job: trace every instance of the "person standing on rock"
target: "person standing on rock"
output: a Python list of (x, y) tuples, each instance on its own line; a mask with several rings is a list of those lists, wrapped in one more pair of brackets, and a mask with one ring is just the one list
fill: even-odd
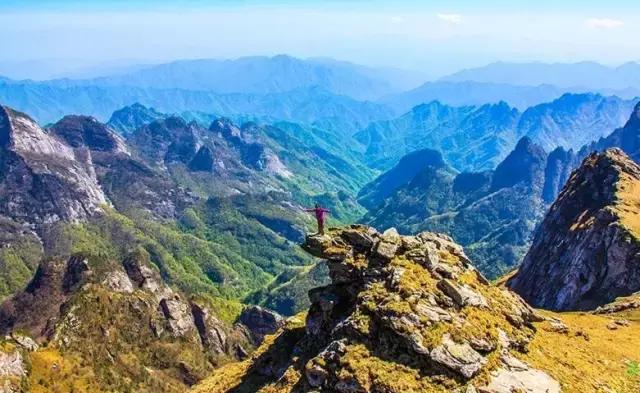
[(330, 213), (331, 212), (327, 209), (322, 208), (318, 203), (316, 203), (314, 208), (309, 209), (305, 209), (303, 210), (307, 212), (311, 212), (315, 213), (315, 215), (317, 222), (318, 230), (317, 234), (322, 235), (324, 235), (324, 225), (326, 214)]

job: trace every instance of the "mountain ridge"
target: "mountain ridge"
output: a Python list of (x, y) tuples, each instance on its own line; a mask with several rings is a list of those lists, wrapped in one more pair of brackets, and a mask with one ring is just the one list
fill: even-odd
[(594, 62), (585, 61), (576, 63), (544, 63), (540, 62), (524, 63), (497, 62), (481, 67), (463, 70), (441, 78), (444, 81), (469, 81), (499, 83), (507, 83), (515, 85), (534, 86), (545, 84), (555, 85), (559, 87), (572, 88), (580, 87), (590, 89), (606, 88), (621, 89), (632, 87), (640, 88), (640, 80), (637, 76), (640, 66), (638, 62), (630, 62), (614, 67), (607, 66)]
[(592, 309), (612, 301), (617, 297), (629, 295), (640, 290), (640, 272), (637, 268), (637, 256), (640, 249), (640, 211), (640, 200), (637, 192), (640, 187), (640, 167), (619, 149), (615, 148), (601, 153), (591, 153), (571, 176), (536, 232), (532, 245), (517, 274), (508, 281), (508, 285), (534, 306), (556, 310)]

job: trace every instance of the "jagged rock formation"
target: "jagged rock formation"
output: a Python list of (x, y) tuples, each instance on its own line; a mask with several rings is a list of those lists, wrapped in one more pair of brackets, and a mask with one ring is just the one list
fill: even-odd
[[(495, 278), (519, 264), (529, 247), (535, 227), (544, 217), (547, 207), (555, 200), (571, 173), (587, 155), (594, 151), (600, 151), (609, 147), (619, 147), (638, 162), (640, 143), (640, 105), (637, 105), (626, 125), (596, 143), (592, 143), (577, 151), (560, 147), (546, 155), (543, 149), (528, 137), (523, 137), (512, 152), (492, 171), (456, 174), (449, 166), (424, 165), (421, 171), (402, 171), (400, 164), (363, 188), (360, 201), (370, 209), (363, 222), (381, 228), (393, 226), (405, 233), (430, 230), (449, 233), (466, 248), (480, 269), (491, 278)], [(387, 196), (377, 205), (366, 204), (373, 196)], [(392, 174), (393, 179), (402, 180), (395, 183), (381, 182)], [(397, 174), (415, 174), (407, 180)], [(570, 101), (576, 98), (566, 97), (559, 101)]]
[(60, 220), (73, 221), (88, 217), (100, 211), (100, 206), (107, 203), (107, 199), (99, 184), (93, 167), (91, 154), (85, 151), (77, 151), (58, 138), (46, 132), (26, 115), (12, 110), (6, 107), (0, 107), (0, 213), (17, 221), (38, 224), (50, 223)]
[(120, 132), (122, 135), (127, 136), (131, 135), (135, 130), (155, 120), (167, 117), (168, 116), (157, 111), (153, 108), (148, 108), (136, 102), (135, 104), (122, 108), (113, 112), (107, 124)]
[(640, 163), (640, 103), (638, 103), (632, 113), (628, 121), (623, 127), (616, 130), (609, 135), (595, 142), (584, 147), (580, 153), (583, 158), (592, 151), (601, 151), (608, 148), (617, 147), (621, 149), (635, 161)]
[(560, 147), (551, 152), (547, 157), (547, 160), (544, 177), (544, 184), (542, 197), (545, 203), (549, 204), (553, 202), (562, 189), (572, 170), (580, 164), (580, 161), (573, 150), (566, 150)]
[(214, 167), (214, 155), (212, 151), (209, 147), (202, 146), (193, 158), (189, 163), (189, 169), (195, 171), (199, 171), (212, 172)]
[(518, 359), (535, 333), (532, 322), (541, 320), (517, 295), (492, 285), (473, 267), (461, 248), (446, 236), (427, 232), (414, 236), (400, 236), (394, 229), (379, 233), (370, 227), (353, 226), (332, 230), (326, 235), (308, 237), (303, 247), (314, 255), (327, 260), (332, 284), (312, 290), (309, 294), (312, 301), (304, 326), (285, 329), (265, 351), (256, 356), (237, 386), (219, 386), (203, 384), (199, 392), (233, 391), (237, 392), (262, 391), (401, 392), (416, 391), (449, 392), (454, 391), (509, 392), (521, 389), (532, 392), (560, 392), (560, 385), (553, 378)]
[(613, 301), (616, 297), (629, 295), (640, 290), (640, 167), (619, 149), (610, 149), (603, 153), (590, 155), (572, 175), (537, 231), (531, 248), (517, 274), (509, 282), (509, 286), (534, 306), (556, 310), (590, 309)]
[(133, 156), (125, 142), (115, 131), (91, 117), (85, 116), (66, 116), (58, 122), (52, 125), (48, 130), (51, 135), (55, 135), (72, 148), (77, 156), (88, 155), (92, 160), (89, 170), (95, 173), (101, 188), (110, 201), (118, 210), (125, 211), (132, 208), (136, 208), (148, 212), (153, 216), (161, 218), (173, 218), (185, 207), (193, 204), (196, 199), (193, 195), (170, 179), (164, 174), (149, 167), (141, 158)]
[[(228, 359), (235, 359), (252, 347), (245, 327), (234, 327), (222, 322), (212, 313), (210, 304), (190, 298), (166, 285), (144, 251), (135, 251), (121, 263), (77, 254), (67, 259), (57, 258), (43, 261), (26, 289), (7, 300), (0, 307), (0, 336), (9, 335), (22, 346), (37, 352), (38, 346), (30, 337), (50, 350), (63, 352), (68, 362), (82, 358), (82, 372), (88, 366), (97, 376), (92, 385), (108, 391), (116, 386), (140, 391), (180, 391), (179, 386), (194, 384), (210, 372), (215, 365)], [(131, 373), (126, 370), (127, 364), (146, 371)], [(26, 369), (20, 377), (30, 378)], [(29, 337), (16, 336), (17, 331)], [(31, 356), (22, 352), (16, 352), (25, 357)]]
[(266, 335), (275, 333), (280, 328), (284, 325), (284, 319), (278, 314), (270, 310), (255, 305), (244, 308), (238, 319), (240, 323), (248, 328), (251, 338), (255, 345), (259, 345), (263, 340)]
[(130, 154), (123, 139), (113, 131), (92, 117), (85, 116), (69, 115), (60, 120), (51, 127), (50, 131), (57, 135), (73, 148), (86, 148), (93, 151), (100, 152), (110, 152), (116, 154)]
[[(367, 161), (374, 167), (387, 170), (404, 155), (419, 149), (430, 148), (441, 152), (449, 165), (460, 171), (479, 171), (492, 169), (513, 149), (521, 137), (527, 136), (547, 151), (560, 147), (577, 150), (585, 144), (604, 136), (622, 124), (637, 101), (586, 93), (582, 94), (565, 94), (550, 102), (533, 106), (522, 112), (499, 100), (483, 101), (481, 105), (452, 107), (432, 98), (421, 100), (422, 105), (414, 105), (402, 111), (403, 115), (394, 119), (374, 122), (354, 136), (365, 148)], [(454, 95), (470, 95), (477, 86), (467, 84)], [(495, 104), (484, 104), (487, 102), (498, 102)]]

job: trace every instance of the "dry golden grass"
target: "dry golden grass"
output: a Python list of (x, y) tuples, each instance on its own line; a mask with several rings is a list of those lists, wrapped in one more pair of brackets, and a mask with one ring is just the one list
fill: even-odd
[(60, 352), (54, 349), (46, 348), (30, 354), (31, 370), (28, 382), (29, 392), (33, 393), (70, 392), (87, 393), (96, 392), (100, 392), (100, 388), (95, 382), (95, 376), (89, 367), (81, 367), (78, 359), (71, 355), (62, 356)]
[(246, 360), (239, 362), (228, 364), (216, 370), (211, 377), (203, 381), (192, 389), (193, 393), (227, 392), (236, 389), (243, 392), (260, 392), (264, 393), (279, 392), (287, 392), (287, 386), (292, 386), (295, 382), (288, 384), (287, 380), (296, 381), (302, 376), (300, 374), (290, 375), (294, 370), (289, 369), (282, 379), (281, 384), (277, 387), (268, 384), (265, 386), (264, 380), (260, 378), (246, 378), (250, 374), (249, 370), (254, 361), (271, 349), (279, 336), (289, 330), (302, 328), (305, 323), (306, 313), (301, 313), (288, 319), (285, 327), (274, 335), (266, 336), (261, 346)]
[[(529, 353), (523, 358), (533, 366), (544, 370), (559, 381), (565, 393), (600, 392), (635, 393), (640, 392), (640, 373), (637, 366), (640, 361), (640, 311), (609, 316), (603, 316), (581, 313), (553, 313), (545, 312), (545, 315), (561, 319), (570, 329), (568, 334), (545, 330), (546, 321), (538, 325), (539, 329), (534, 339), (529, 346)], [(613, 319), (629, 319), (630, 325), (626, 327), (620, 326), (615, 331), (607, 328)]]
[[(560, 333), (549, 330), (549, 322), (536, 323), (537, 331), (526, 355), (517, 355), (532, 366), (545, 371), (560, 382), (564, 393), (602, 392), (607, 393), (640, 393), (640, 309), (618, 314), (605, 316), (582, 313), (560, 313), (542, 312), (545, 316), (559, 318), (569, 327), (569, 333)], [(351, 374), (365, 386), (374, 382), (377, 387), (384, 386), (390, 391), (417, 392), (436, 386), (427, 378), (420, 378), (414, 369), (375, 357), (364, 345), (355, 345), (350, 348), (342, 362), (343, 372)], [(216, 371), (213, 376), (196, 387), (194, 393), (215, 393), (233, 391), (246, 375), (251, 363), (250, 359), (246, 361), (227, 365)], [(256, 390), (265, 393), (290, 391), (301, 376), (298, 370), (288, 369), (296, 375), (286, 375), (276, 384), (256, 384)], [(276, 336), (270, 336), (252, 358), (258, 356), (274, 343)], [(614, 321), (621, 319), (629, 320), (629, 326), (620, 326), (614, 331), (606, 327)], [(486, 382), (486, 376), (479, 376), (474, 382)], [(297, 318), (293, 325), (299, 326), (304, 318)]]
[(621, 223), (633, 233), (636, 238), (640, 239), (640, 181), (631, 178), (631, 176), (625, 173), (622, 173), (617, 185), (616, 193), (618, 200), (615, 206), (615, 209), (620, 217)]

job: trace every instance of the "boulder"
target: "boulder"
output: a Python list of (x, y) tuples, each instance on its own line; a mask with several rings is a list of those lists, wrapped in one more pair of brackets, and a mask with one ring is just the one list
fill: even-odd
[(465, 378), (469, 379), (479, 372), (482, 367), (487, 361), (484, 357), (473, 349), (469, 343), (457, 343), (452, 340), (449, 335), (445, 335), (442, 340), (442, 344), (431, 351), (430, 355), (432, 360), (443, 365), (452, 370), (458, 373)]
[(284, 318), (277, 313), (273, 311), (255, 305), (244, 308), (239, 317), (239, 322), (246, 326), (250, 333), (253, 341), (258, 346), (263, 340), (265, 336), (275, 333), (280, 328), (284, 325)]
[(443, 279), (438, 283), (438, 287), (460, 307), (466, 306), (485, 307), (488, 305), (486, 299), (481, 295), (464, 284), (458, 285), (447, 279)]
[(21, 352), (17, 350), (12, 350), (14, 351), (6, 352), (0, 351), (0, 377), (21, 377), (26, 376), (27, 372)]
[(170, 298), (164, 298), (160, 300), (159, 307), (161, 312), (164, 317), (167, 329), (174, 337), (181, 337), (195, 329), (195, 326), (192, 314), (188, 303), (182, 301), (178, 295), (176, 295)]

